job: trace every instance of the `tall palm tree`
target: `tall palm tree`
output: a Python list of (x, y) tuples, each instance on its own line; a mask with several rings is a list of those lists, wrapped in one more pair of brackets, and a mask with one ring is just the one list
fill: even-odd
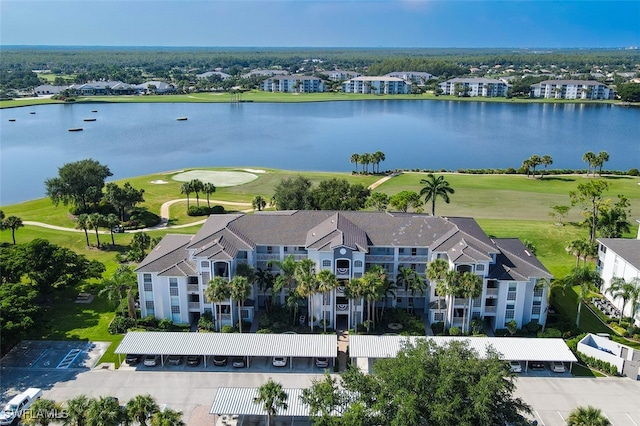
[(197, 203), (197, 206), (199, 206), (199, 193), (203, 191), (204, 187), (204, 183), (200, 180), (198, 179), (194, 179), (190, 181), (190, 185), (192, 190), (195, 194)]
[(63, 422), (65, 426), (85, 426), (86, 422), (87, 412), (92, 402), (86, 395), (80, 395), (66, 402), (66, 413), (67, 415)]
[(84, 230), (86, 241), (87, 247), (91, 246), (90, 245), (88, 235), (89, 222), (88, 218), (88, 214), (83, 213), (83, 214), (78, 215), (76, 218), (76, 224), (75, 228)]
[[(591, 172), (591, 167), (595, 165), (596, 158), (597, 158), (595, 154), (593, 152), (589, 151), (583, 155), (582, 160), (587, 163), (588, 168), (587, 171), (587, 175), (588, 177)], [(595, 170), (594, 168), (594, 172), (595, 174)]]
[(55, 414), (60, 413), (62, 409), (59, 404), (50, 399), (40, 398), (33, 402), (29, 409), (29, 411), (21, 414), (21, 423), (30, 426), (47, 426), (55, 420)]
[(129, 266), (125, 265), (120, 265), (110, 278), (102, 279), (103, 289), (97, 294), (100, 296), (104, 294), (111, 303), (114, 304), (118, 303), (121, 309), (123, 317), (125, 316), (123, 300), (123, 293), (128, 290), (132, 289), (137, 283), (137, 279), (135, 274)]
[(257, 210), (260, 211), (265, 208), (267, 203), (265, 199), (262, 196), (258, 195), (253, 199), (252, 203), (252, 207)]
[(537, 155), (532, 155), (529, 159), (530, 164), (532, 169), (533, 177), (534, 178), (535, 178), (537, 165), (538, 166), (542, 164), (542, 162), (541, 158)]
[(5, 229), (11, 229), (12, 233), (12, 236), (13, 244), (16, 245), (15, 232), (17, 229), (23, 227), (24, 225), (20, 217), (14, 216), (9, 216), (3, 221), (3, 225)]
[(119, 217), (115, 214), (113, 213), (109, 213), (105, 218), (104, 224), (110, 231), (112, 241), (112, 245), (115, 246), (114, 235), (114, 228), (120, 225), (120, 221)]
[(238, 313), (239, 329), (240, 333), (242, 333), (242, 307), (244, 306), (244, 302), (250, 295), (252, 289), (247, 277), (239, 275), (235, 275), (229, 283), (230, 290), (230, 294), (231, 298), (237, 302)]
[(185, 182), (181, 185), (180, 190), (180, 194), (185, 194), (187, 198), (187, 210), (189, 210), (190, 204), (190, 194), (194, 192), (190, 182)]
[(95, 231), (97, 241), (97, 245), (98, 249), (100, 248), (99, 231), (99, 227), (103, 226), (104, 220), (104, 216), (99, 213), (93, 213), (89, 215), (88, 220), (89, 227)]
[[(635, 286), (631, 283), (626, 282), (625, 278), (619, 277), (611, 277), (610, 285), (605, 292), (608, 293), (612, 296), (614, 300), (618, 299), (622, 299), (622, 305), (621, 314), (619, 320), (619, 324), (620, 324), (624, 315), (626, 305), (628, 301), (633, 299), (637, 290)], [(633, 318), (633, 314), (631, 317)]]
[(636, 312), (640, 309), (640, 278), (636, 277), (631, 280), (631, 285), (635, 288), (632, 294), (631, 303), (631, 312), (630, 316), (632, 320), (630, 324), (632, 325), (634, 324)]
[(92, 400), (87, 411), (86, 426), (116, 426), (121, 423), (125, 414), (121, 408), (117, 399), (112, 397), (100, 397), (96, 400)]
[(458, 280), (460, 276), (459, 272), (451, 269), (446, 272), (443, 282), (438, 292), (442, 292), (445, 296), (446, 313), (444, 323), (444, 330), (448, 329), (451, 320), (453, 316), (453, 311), (454, 301), (455, 295), (459, 293), (459, 284)]
[(294, 274), (297, 284), (296, 291), (301, 298), (307, 298), (310, 326), (311, 330), (313, 333), (314, 321), (314, 308), (313, 297), (318, 291), (318, 284), (315, 272), (315, 262), (312, 260), (307, 258), (297, 262), (296, 268)]
[(414, 270), (410, 268), (404, 267), (400, 267), (398, 275), (396, 279), (399, 285), (403, 286), (405, 291), (411, 294), (411, 304), (412, 308), (414, 304), (415, 294), (418, 293), (423, 294), (427, 288), (427, 284), (425, 280)]
[(549, 155), (545, 155), (541, 158), (541, 162), (543, 166), (544, 164), (544, 173), (541, 174), (541, 179), (543, 178), (546, 173), (547, 169), (548, 166), (552, 164), (553, 164), (553, 160), (551, 156)]
[(427, 204), (430, 200), (432, 207), (431, 212), (432, 216), (435, 216), (435, 205), (437, 197), (441, 197), (447, 204), (450, 203), (449, 194), (454, 194), (455, 190), (451, 188), (449, 183), (445, 180), (443, 175), (437, 177), (431, 173), (427, 175), (427, 179), (423, 179), (419, 182), (425, 186), (420, 190), (420, 195), (425, 197), (424, 203)]
[(367, 332), (369, 332), (371, 325), (375, 325), (375, 317), (373, 314), (373, 310), (375, 307), (375, 301), (379, 300), (381, 296), (381, 292), (386, 276), (386, 272), (382, 265), (374, 265), (361, 277), (362, 290), (362, 294), (367, 302), (367, 320), (366, 324)]
[(151, 244), (151, 238), (147, 233), (143, 232), (138, 232), (133, 235), (133, 237), (131, 242), (131, 246), (136, 247), (140, 250), (141, 255), (144, 259), (145, 255), (145, 250), (149, 248)]
[(254, 399), (254, 403), (258, 404), (262, 404), (263, 409), (266, 413), (267, 417), (267, 426), (271, 426), (271, 418), (277, 414), (279, 410), (287, 410), (288, 406), (287, 402), (288, 398), (288, 394), (284, 390), (281, 384), (276, 382), (269, 378), (269, 380), (258, 388), (258, 394)]
[(372, 155), (369, 153), (362, 153), (360, 157), (360, 161), (363, 165), (363, 169), (364, 173), (368, 174), (368, 165), (371, 163), (372, 159)]
[(386, 160), (386, 158), (385, 154), (381, 151), (377, 151), (372, 154), (374, 162), (377, 168), (377, 172), (379, 173), (379, 166), (382, 161)]
[(579, 328), (582, 302), (588, 295), (591, 290), (592, 285), (599, 287), (602, 280), (597, 272), (592, 269), (588, 266), (578, 266), (573, 268), (570, 274), (563, 278), (565, 288), (570, 288), (575, 286), (579, 286), (576, 323), (576, 327)]
[(137, 395), (126, 403), (126, 410), (130, 419), (138, 422), (142, 426), (147, 426), (147, 419), (160, 410), (154, 399), (151, 395), (147, 394), (145, 395)]
[(289, 293), (291, 293), (295, 280), (294, 276), (296, 267), (296, 261), (294, 256), (290, 254), (282, 260), (271, 260), (267, 262), (267, 267), (275, 266), (280, 269), (280, 273), (277, 277), (274, 284), (273, 291), (274, 295), (280, 293), (285, 286), (287, 287)]
[(362, 298), (364, 293), (363, 282), (362, 277), (358, 278), (354, 278), (349, 281), (345, 287), (345, 296), (351, 300), (352, 308), (353, 306), (352, 325), (357, 335), (358, 331), (356, 313), (357, 304)]
[(360, 161), (360, 155), (356, 153), (355, 153), (350, 156), (350, 161), (351, 163), (355, 163), (355, 172), (358, 173), (358, 164)]
[(522, 163), (522, 169), (526, 172), (527, 178), (530, 176), (531, 172), (531, 167), (532, 167), (530, 159), (524, 159)]
[(434, 281), (436, 285), (435, 286), (436, 293), (438, 294), (438, 313), (441, 314), (441, 304), (442, 296), (446, 294), (446, 281), (445, 283), (446, 274), (449, 269), (449, 264), (446, 260), (442, 259), (436, 259), (428, 264), (427, 269), (427, 277), (430, 281)]
[(568, 426), (608, 426), (612, 423), (602, 414), (601, 410), (591, 406), (585, 407), (578, 407), (573, 410), (566, 419)]
[(598, 173), (601, 177), (602, 172), (603, 164), (608, 161), (609, 161), (610, 157), (607, 151), (602, 151), (600, 152), (599, 152), (595, 159), (594, 164), (594, 175), (595, 173), (595, 166), (597, 166), (599, 170), (598, 169)]
[(207, 299), (216, 305), (218, 315), (217, 320), (217, 328), (219, 332), (221, 329), (221, 308), (218, 303), (228, 300), (230, 297), (230, 290), (229, 283), (224, 278), (217, 276), (210, 280), (207, 287), (205, 288), (204, 293)]
[(466, 271), (458, 279), (460, 290), (460, 295), (469, 300), (463, 311), (463, 323), (462, 332), (464, 333), (467, 331), (466, 318), (467, 309), (471, 310), (472, 299), (476, 298), (482, 294), (482, 278), (474, 273)]
[(270, 310), (270, 303), (267, 303), (266, 294), (267, 290), (273, 289), (275, 278), (270, 270), (263, 270), (258, 268), (255, 274), (256, 278), (256, 282), (259, 290), (263, 292), (263, 294), (265, 301), (265, 308), (268, 313)]
[(214, 184), (209, 182), (203, 184), (202, 191), (206, 196), (207, 201), (207, 205), (210, 209), (210, 195), (216, 192), (216, 188)]
[(317, 289), (322, 295), (322, 312), (323, 330), (326, 334), (326, 325), (325, 298), (325, 294), (338, 287), (339, 283), (335, 275), (329, 270), (325, 269), (320, 271), (316, 276), (318, 285)]
[(585, 252), (586, 253), (588, 249), (589, 242), (583, 239), (577, 239), (571, 241), (566, 248), (566, 251), (576, 256), (576, 262), (575, 267), (579, 267), (579, 262)]
[(150, 422), (151, 426), (186, 426), (182, 418), (182, 412), (167, 408), (166, 408), (161, 411), (157, 412), (151, 417)]

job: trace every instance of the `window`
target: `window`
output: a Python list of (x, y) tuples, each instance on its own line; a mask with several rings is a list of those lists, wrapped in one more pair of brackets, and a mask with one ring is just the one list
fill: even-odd
[(535, 301), (533, 302), (532, 311), (532, 315), (539, 315), (541, 311), (541, 301)]
[(178, 296), (178, 287), (177, 278), (170, 278), (169, 281), (170, 292), (170, 296)]
[(399, 254), (402, 254), (400, 255), (404, 254), (405, 250), (404, 248), (399, 248)]
[(271, 246), (267, 246), (267, 253), (271, 254), (273, 251), (273, 247)]
[(411, 248), (411, 256), (416, 256), (417, 254), (417, 248)]
[(144, 291), (150, 292), (153, 291), (152, 285), (151, 274), (143, 274), (143, 279)]
[(326, 268), (331, 267), (331, 260), (329, 259), (324, 259), (322, 262), (322, 267)]
[(201, 269), (208, 269), (209, 267), (209, 262), (207, 261), (202, 261), (200, 265), (201, 265)]
[(364, 263), (360, 260), (355, 260), (354, 263), (354, 267), (358, 268), (362, 268), (363, 264)]
[(145, 307), (147, 311), (147, 315), (150, 316), (155, 316), (154, 303), (153, 301), (145, 301)]
[(509, 291), (516, 291), (517, 289), (517, 284), (513, 283), (510, 283), (509, 286)]
[[(288, 247), (284, 246), (286, 247), (283, 248), (284, 252), (288, 252)], [(271, 252), (270, 247), (268, 247), (268, 251)]]
[(484, 271), (485, 269), (485, 265), (481, 264), (477, 264), (479, 265), (476, 265), (476, 271)]
[(180, 312), (180, 306), (172, 305), (171, 308), (171, 313), (174, 314), (179, 314)]

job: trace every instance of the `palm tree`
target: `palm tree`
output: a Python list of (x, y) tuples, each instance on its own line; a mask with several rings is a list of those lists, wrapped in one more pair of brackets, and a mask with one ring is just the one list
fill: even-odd
[(438, 313), (441, 314), (441, 305), (442, 295), (446, 295), (446, 280), (445, 282), (446, 275), (449, 270), (449, 264), (446, 260), (442, 259), (435, 259), (434, 261), (430, 262), (427, 268), (427, 278), (431, 281), (435, 281), (436, 284), (435, 289), (438, 296)]
[(466, 316), (467, 310), (471, 310), (472, 299), (476, 298), (482, 294), (482, 278), (474, 273), (466, 271), (458, 279), (460, 290), (460, 295), (468, 300), (468, 309), (466, 305), (463, 311), (463, 324), (462, 331), (464, 334), (467, 330), (466, 323)]
[(363, 170), (367, 175), (368, 173), (368, 165), (371, 163), (372, 159), (372, 155), (369, 153), (362, 153), (360, 157), (360, 161), (363, 165)]
[(143, 232), (139, 232), (134, 234), (130, 245), (139, 249), (142, 257), (145, 257), (145, 250), (149, 248), (151, 243), (151, 239), (147, 233)]
[(566, 419), (568, 426), (608, 426), (612, 423), (602, 414), (601, 410), (591, 406), (585, 407), (578, 407), (573, 410)]
[(112, 245), (115, 246), (114, 235), (114, 228), (120, 225), (120, 220), (118, 216), (112, 213), (110, 213), (105, 217), (105, 221), (104, 222), (106, 227), (108, 227), (110, 231), (112, 241)]
[(199, 193), (203, 191), (204, 187), (204, 183), (200, 180), (198, 179), (194, 179), (190, 181), (190, 185), (192, 190), (195, 194), (196, 196), (197, 205), (199, 208)]
[[(633, 299), (638, 290), (632, 283), (627, 283), (625, 279), (621, 277), (612, 277), (611, 279), (609, 288), (607, 288), (606, 293), (609, 293), (613, 298), (615, 300), (619, 298), (622, 299), (622, 304), (621, 313), (619, 320), (619, 324), (620, 324), (624, 315), (626, 305), (628, 301)], [(633, 318), (633, 315), (630, 316)]]
[[(570, 242), (568, 246), (566, 247), (566, 251), (576, 256), (576, 267), (578, 267), (580, 259), (589, 251), (589, 242), (583, 239), (578, 239)], [(585, 258), (586, 260), (586, 255)]]
[(357, 302), (359, 302), (363, 296), (364, 292), (362, 278), (354, 278), (350, 280), (345, 288), (345, 296), (350, 299), (353, 307), (352, 324), (356, 334), (358, 331), (356, 313)]
[(146, 420), (160, 410), (154, 399), (151, 395), (147, 394), (145, 395), (137, 395), (126, 403), (126, 408), (129, 418), (138, 422), (142, 426), (147, 426)]
[(151, 426), (185, 426), (185, 424), (182, 420), (182, 412), (166, 408), (161, 411), (156, 412), (151, 418), (150, 421)]
[(358, 173), (358, 164), (360, 161), (360, 155), (356, 153), (355, 153), (350, 156), (350, 161), (351, 163), (355, 163), (355, 172)]
[(444, 329), (447, 330), (450, 323), (450, 319), (452, 319), (454, 302), (455, 295), (459, 293), (459, 285), (458, 280), (460, 276), (459, 272), (451, 269), (446, 272), (443, 282), (438, 292), (445, 295), (445, 303), (447, 310), (444, 321)]
[(87, 410), (86, 425), (89, 426), (114, 426), (118, 425), (122, 422), (124, 413), (119, 404), (118, 399), (111, 397), (101, 397), (96, 400), (92, 400)]
[(526, 173), (527, 177), (529, 177), (531, 172), (531, 163), (530, 159), (524, 159), (522, 163), (522, 168)]
[(591, 286), (595, 284), (597, 288), (602, 280), (597, 272), (593, 270), (588, 266), (577, 266), (573, 268), (572, 272), (563, 279), (565, 288), (570, 288), (575, 286), (579, 286), (578, 302), (577, 307), (576, 327), (579, 327), (582, 302), (588, 295), (591, 290)]
[(640, 302), (640, 278), (636, 277), (631, 280), (631, 285), (633, 285), (634, 289), (631, 300), (631, 312), (630, 316), (632, 320), (629, 325), (634, 325), (635, 317), (636, 313), (640, 307), (639, 300)]
[(326, 325), (325, 298), (325, 294), (338, 287), (339, 283), (335, 275), (329, 270), (325, 269), (320, 271), (316, 276), (317, 282), (317, 289), (322, 295), (322, 310), (323, 330), (326, 334)]
[(595, 172), (595, 166), (597, 166), (599, 170), (598, 173), (601, 177), (602, 173), (603, 164), (608, 161), (609, 161), (610, 157), (607, 151), (602, 151), (600, 152), (599, 152), (595, 159), (594, 164), (594, 174)]
[(403, 287), (406, 292), (411, 292), (411, 301), (410, 306), (413, 306), (413, 302), (414, 296), (416, 291), (423, 293), (426, 288), (426, 284), (417, 273), (413, 269), (405, 267), (399, 267), (398, 271), (398, 275), (396, 277), (396, 281), (398, 285)]
[(83, 214), (78, 215), (76, 218), (76, 229), (80, 229), (84, 230), (86, 241), (87, 247), (91, 246), (90, 245), (88, 236), (88, 232), (89, 224), (88, 215), (83, 213)]
[(103, 289), (97, 294), (100, 296), (104, 294), (111, 303), (114, 304), (118, 303), (121, 309), (122, 316), (125, 316), (123, 300), (123, 291), (132, 289), (136, 285), (137, 281), (136, 275), (129, 266), (124, 265), (120, 265), (110, 278), (102, 279)]
[(12, 233), (12, 236), (13, 244), (16, 245), (15, 232), (17, 229), (23, 227), (24, 225), (22, 221), (19, 217), (15, 216), (8, 216), (3, 222), (3, 226), (7, 229), (11, 229)]
[(552, 164), (553, 164), (553, 160), (551, 156), (549, 155), (545, 155), (541, 158), (541, 162), (543, 166), (544, 164), (544, 172), (541, 176), (541, 180), (546, 173), (547, 169), (547, 167)]
[(194, 192), (190, 182), (186, 182), (182, 184), (180, 188), (180, 192), (181, 194), (185, 194), (187, 198), (187, 210), (189, 210), (189, 208), (190, 194)]
[(420, 195), (425, 197), (424, 203), (426, 204), (431, 200), (432, 207), (431, 212), (432, 216), (435, 216), (435, 205), (437, 197), (441, 197), (447, 204), (450, 203), (449, 194), (455, 193), (454, 189), (450, 187), (449, 182), (445, 181), (443, 175), (436, 177), (431, 173), (427, 175), (427, 179), (423, 179), (419, 182), (425, 186), (420, 190)]
[(98, 249), (100, 248), (99, 231), (99, 227), (103, 225), (104, 221), (104, 216), (99, 213), (93, 213), (88, 216), (88, 224), (91, 229), (95, 230), (96, 237), (97, 241), (97, 245)]
[(312, 260), (307, 258), (297, 262), (296, 268), (294, 274), (297, 284), (296, 291), (301, 298), (307, 298), (310, 326), (312, 333), (315, 322), (313, 296), (318, 292), (318, 284), (315, 272), (315, 262)]
[(367, 302), (367, 320), (366, 324), (367, 332), (369, 332), (371, 325), (375, 325), (375, 317), (373, 314), (373, 310), (375, 307), (375, 301), (379, 300), (381, 296), (381, 292), (386, 276), (386, 271), (382, 265), (374, 265), (367, 271), (365, 273), (361, 279), (362, 289), (363, 290), (362, 294)]
[(262, 269), (258, 268), (255, 274), (256, 278), (256, 282), (259, 290), (263, 292), (263, 295), (265, 299), (265, 308), (269, 313), (270, 309), (270, 303), (267, 303), (266, 297), (266, 293), (268, 290), (273, 288), (275, 278), (269, 269), (264, 271)]
[[(593, 152), (589, 151), (583, 155), (582, 160), (587, 163), (588, 167), (587, 171), (587, 175), (588, 177), (591, 171), (591, 167), (595, 164), (596, 159), (596, 155)], [(594, 171), (595, 173), (595, 168)]]
[(381, 151), (376, 151), (376, 152), (372, 154), (373, 160), (375, 164), (377, 167), (377, 171), (379, 174), (379, 166), (380, 162), (385, 160), (386, 158), (385, 154)]
[(43, 398), (39, 398), (33, 402), (28, 411), (21, 414), (22, 417), (18, 423), (21, 423), (30, 426), (32, 425), (47, 426), (55, 420), (55, 414), (60, 413), (62, 409), (59, 404), (52, 400)]
[(92, 402), (86, 395), (80, 395), (66, 402), (66, 412), (67, 416), (64, 420), (64, 426), (85, 426), (86, 422), (87, 412)]
[(285, 286), (287, 287), (289, 293), (291, 293), (293, 285), (296, 282), (294, 277), (296, 266), (296, 261), (294, 255), (288, 255), (282, 260), (271, 260), (267, 262), (267, 267), (275, 266), (280, 269), (281, 273), (276, 278), (273, 289), (274, 294), (280, 293)]
[(535, 178), (536, 171), (536, 167), (543, 163), (542, 162), (541, 158), (537, 155), (532, 155), (529, 160), (532, 169), (533, 177)]
[(207, 195), (206, 196), (207, 201), (207, 205), (210, 209), (210, 195), (216, 192), (216, 188), (214, 184), (209, 182), (203, 184), (202, 188), (202, 192)]
[(267, 426), (271, 426), (271, 417), (276, 415), (280, 409), (287, 410), (288, 406), (287, 402), (288, 398), (288, 394), (284, 390), (281, 384), (276, 382), (269, 378), (269, 380), (258, 388), (258, 394), (253, 401), (257, 404), (262, 404), (263, 409), (266, 413), (267, 417)]
[(218, 311), (217, 326), (218, 331), (222, 330), (221, 329), (221, 308), (218, 304), (229, 299), (230, 297), (230, 289), (228, 281), (218, 275), (208, 282), (208, 286), (204, 290), (204, 294), (209, 301), (216, 304), (217, 310)]
[(239, 329), (240, 333), (242, 333), (242, 308), (246, 299), (250, 296), (252, 288), (247, 278), (240, 275), (235, 275), (229, 283), (230, 293), (231, 298), (237, 302), (238, 313)]
[(262, 196), (258, 195), (253, 199), (252, 203), (252, 207), (257, 210), (260, 211), (265, 208), (267, 203), (265, 199)]

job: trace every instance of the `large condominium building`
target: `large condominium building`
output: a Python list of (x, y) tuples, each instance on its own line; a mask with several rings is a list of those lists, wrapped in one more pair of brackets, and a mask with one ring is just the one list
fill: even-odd
[(449, 95), (475, 97), (504, 97), (507, 95), (508, 85), (503, 81), (495, 79), (483, 78), (480, 77), (476, 78), (454, 78), (439, 84), (439, 87), (444, 95)]
[(400, 78), (395, 77), (377, 76), (370, 76), (368, 77), (357, 77), (343, 82), (342, 87), (343, 92), (347, 93), (376, 94), (406, 94), (411, 93), (411, 83)]
[(334, 81), (342, 81), (346, 80), (350, 78), (359, 77), (361, 76), (361, 74), (353, 71), (348, 71), (337, 69), (336, 70), (326, 71), (322, 74), (325, 74), (329, 80)]
[(265, 79), (261, 84), (261, 90), (265, 91), (274, 92), (303, 93), (310, 93), (325, 92), (325, 83), (319, 78), (310, 76), (290, 75), (286, 76), (274, 77)]
[(284, 260), (289, 255), (295, 260), (312, 259), (316, 271), (329, 270), (338, 278), (339, 286), (325, 294), (315, 294), (307, 300), (316, 320), (325, 318), (330, 327), (353, 325), (362, 322), (366, 303), (361, 297), (350, 297), (350, 283), (375, 265), (382, 265), (390, 280), (395, 281), (401, 269), (408, 268), (425, 278), (429, 263), (437, 259), (444, 259), (452, 270), (477, 274), (483, 283), (480, 295), (473, 299), (436, 295), (436, 284), (432, 282), (425, 294), (413, 293), (400, 283), (394, 297), (387, 293), (378, 303), (407, 309), (426, 316), (433, 322), (446, 320), (448, 324), (459, 327), (475, 318), (484, 318), (493, 329), (502, 328), (513, 319), (521, 326), (533, 320), (545, 324), (547, 287), (541, 283), (552, 278), (546, 268), (516, 239), (497, 239), (488, 237), (472, 218), (445, 218), (419, 214), (376, 212), (294, 211), (276, 211), (251, 214), (211, 215), (196, 235), (167, 235), (141, 263), (137, 269), (142, 316), (154, 315), (158, 318), (169, 318), (178, 323), (191, 323), (207, 310), (222, 320), (221, 325), (237, 323), (239, 315), (245, 320), (252, 320), (255, 309), (262, 307), (269, 298), (278, 303), (285, 304), (287, 288), (273, 296), (270, 290), (260, 290), (258, 283), (254, 283), (251, 295), (239, 314), (230, 299), (213, 303), (206, 299), (204, 291), (212, 278), (232, 279), (239, 264), (248, 264), (256, 270), (280, 272), (271, 262)]
[(546, 80), (531, 86), (531, 97), (536, 98), (569, 99), (587, 99), (591, 100), (602, 99), (613, 99), (615, 91), (604, 84), (597, 81), (585, 80)]
[(394, 77), (402, 79), (420, 85), (424, 85), (426, 82), (434, 77), (432, 74), (424, 72), (410, 71), (400, 71), (398, 72), (392, 72), (385, 75), (387, 77)]

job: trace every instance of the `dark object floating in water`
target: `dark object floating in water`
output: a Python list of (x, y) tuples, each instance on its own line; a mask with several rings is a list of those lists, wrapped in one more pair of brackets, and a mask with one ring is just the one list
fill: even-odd
[(83, 131), (83, 128), (72, 128), (68, 129), (68, 131), (73, 132)]
[(93, 110), (90, 112), (96, 113), (99, 111), (97, 110)]
[(31, 112), (29, 113), (31, 114), (35, 114), (37, 113), (33, 111)]
[(88, 122), (92, 122), (98, 120), (95, 118), (86, 118), (82, 121)]
[(9, 118), (8, 121), (13, 122), (17, 121), (16, 120), (15, 118)]
[(185, 121), (189, 118), (185, 117), (181, 117), (177, 118), (177, 121)]

